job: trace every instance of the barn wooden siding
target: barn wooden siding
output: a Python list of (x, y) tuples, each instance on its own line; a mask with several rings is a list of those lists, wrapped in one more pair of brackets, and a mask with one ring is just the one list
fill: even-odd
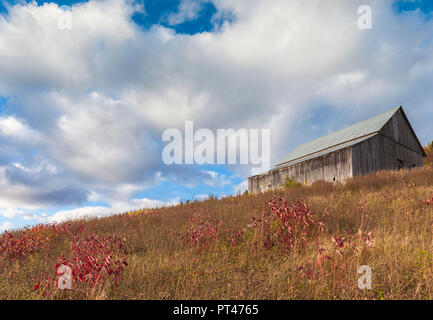
[(369, 139), (352, 146), (353, 170), (353, 176), (364, 175), (374, 171), (385, 170), (396, 170), (404, 168), (410, 168), (423, 166), (423, 152), (413, 131), (400, 109), (385, 125), (378, 134)]
[(311, 183), (319, 180), (330, 181), (342, 181), (352, 176), (352, 152), (351, 148), (345, 148), (328, 154), (289, 166), (272, 170), (270, 172), (260, 175), (254, 176), (249, 178), (248, 189), (248, 193), (254, 193), (277, 189), (281, 187), (287, 177), (295, 180), (300, 183)]
[(423, 166), (425, 153), (401, 106), (378, 132), (373, 133), (371, 137), (352, 145), (333, 152), (283, 167), (279, 167), (261, 175), (253, 176), (248, 179), (248, 193), (256, 193), (280, 188), (287, 177), (301, 183), (311, 183), (319, 180), (328, 181), (343, 181), (348, 178), (381, 170), (395, 170)]

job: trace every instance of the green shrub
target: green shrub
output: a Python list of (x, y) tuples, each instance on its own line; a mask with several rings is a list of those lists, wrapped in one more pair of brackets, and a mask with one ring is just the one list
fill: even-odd
[(296, 182), (294, 179), (288, 177), (284, 180), (286, 181), (282, 184), (282, 187), (285, 189), (289, 189), (297, 186), (301, 186), (301, 184)]

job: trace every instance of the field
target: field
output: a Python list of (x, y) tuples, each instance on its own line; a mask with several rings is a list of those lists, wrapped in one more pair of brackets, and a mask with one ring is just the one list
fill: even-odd
[[(317, 183), (310, 186), (295, 186), (287, 190), (256, 195), (243, 195), (185, 203), (174, 207), (130, 212), (101, 219), (91, 219), (54, 225), (41, 225), (0, 235), (0, 299), (433, 299), (433, 168), (426, 167), (409, 171), (383, 172), (350, 180), (344, 185), (339, 184)], [(360, 290), (357, 285), (358, 269), (362, 264), (372, 268), (372, 289)], [(58, 267), (63, 264), (72, 269), (72, 289), (57, 289)]]

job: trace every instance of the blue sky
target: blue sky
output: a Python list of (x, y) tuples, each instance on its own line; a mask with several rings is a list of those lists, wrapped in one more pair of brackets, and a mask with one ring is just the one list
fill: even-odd
[[(133, 21), (144, 28), (149, 28), (153, 25), (159, 24), (173, 28), (177, 33), (193, 34), (206, 31), (210, 32), (215, 29), (215, 22), (218, 27), (226, 20), (232, 21), (235, 17), (228, 12), (221, 18), (216, 21), (210, 21), (217, 11), (212, 1), (204, 1), (200, 6), (199, 15), (192, 20), (171, 26), (164, 21), (164, 17), (171, 13), (177, 12), (180, 4), (182, 0), (136, 0), (135, 3), (140, 4), (144, 7), (146, 13), (140, 12), (135, 13), (132, 17)], [(433, 2), (426, 0), (398, 0), (393, 2), (393, 8), (398, 13), (412, 12), (418, 10), (429, 15), (433, 12)], [(89, 0), (77, 0), (79, 1), (69, 0), (45, 1), (38, 0), (34, 1), (39, 5), (46, 3), (54, 3), (60, 6), (64, 5), (71, 6), (78, 3), (86, 2)], [(21, 3), (25, 1), (7, 0), (0, 1), (0, 12), (7, 12), (6, 6)]]
[(395, 1), (394, 4), (394, 8), (399, 12), (405, 12), (419, 10), (427, 14), (431, 13), (433, 10), (433, 4), (431, 1), (421, 0), (401, 0), (399, 1)]
[[(212, 194), (222, 196), (245, 190), (247, 177), (251, 173), (249, 165), (165, 165), (161, 158), (161, 133), (168, 128), (183, 130), (184, 121), (193, 120), (196, 128), (271, 129), (271, 162), (275, 164), (287, 155), (295, 146), (402, 104), (422, 143), (431, 141), (431, 85), (433, 78), (433, 30), (431, 1), (336, 1), (331, 4), (315, 0), (301, 6), (297, 0), (254, 1), (200, 0), (117, 1), (111, 0), (75, 1), (9, 1), (0, 1), (0, 144), (0, 227), (4, 229), (89, 215), (102, 216), (134, 208), (167, 205)], [(357, 28), (357, 7), (364, 4), (372, 6), (373, 30), (363, 31)], [(61, 30), (56, 22), (64, 14), (61, 5), (72, 6), (72, 29)]]
[[(180, 4), (182, 0), (138, 0), (134, 2), (141, 5), (145, 8), (145, 12), (136, 12), (132, 17), (133, 21), (145, 29), (149, 28), (153, 25), (163, 25), (172, 28), (178, 33), (191, 34), (208, 31), (211, 31), (222, 24), (225, 20), (229, 20), (233, 18), (228, 13), (216, 21), (211, 21), (212, 18), (217, 11), (215, 7), (211, 1), (204, 1), (200, 6), (197, 17), (192, 20), (174, 25), (169, 25), (164, 19), (168, 14), (177, 12)], [(87, 0), (76, 1), (72, 0), (44, 1), (38, 1), (35, 2), (39, 5), (43, 5), (45, 3), (55, 3), (59, 5), (71, 6), (77, 3), (87, 2)], [(6, 9), (5, 4), (19, 3), (19, 1), (5, 0), (0, 5), (0, 11), (5, 11)]]

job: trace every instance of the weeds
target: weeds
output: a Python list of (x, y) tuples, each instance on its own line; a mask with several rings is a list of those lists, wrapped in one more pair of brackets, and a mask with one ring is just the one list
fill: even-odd
[(325, 225), (314, 216), (306, 203), (302, 200), (292, 204), (281, 198), (275, 198), (270, 201), (259, 219), (252, 218), (252, 224), (256, 232), (256, 239), (255, 246), (261, 248), (270, 249), (275, 246), (279, 247), (285, 255), (288, 255), (292, 249), (296, 248), (299, 250), (304, 249), (311, 244), (312, 241), (317, 241), (319, 234), (324, 232)]
[[(186, 204), (152, 210), (140, 210), (99, 219), (91, 219), (51, 225), (41, 225), (0, 235), (0, 298), (5, 299), (415, 299), (433, 299), (433, 167), (394, 172), (384, 172), (352, 179), (343, 184), (315, 183), (309, 186), (253, 195), (247, 194), (203, 201), (191, 201)], [(360, 265), (369, 265), (373, 271), (373, 290), (361, 290), (357, 287), (358, 269)], [(70, 290), (58, 290), (59, 270), (62, 265), (71, 268), (72, 286)]]
[(114, 234), (104, 237), (99, 237), (95, 234), (92, 234), (81, 241), (77, 235), (74, 236), (71, 246), (71, 252), (70, 256), (64, 255), (57, 257), (57, 262), (54, 268), (53, 276), (45, 274), (41, 277), (35, 277), (36, 281), (34, 288), (35, 291), (42, 291), (42, 296), (52, 295), (58, 288), (57, 286), (58, 280), (63, 274), (58, 272), (61, 266), (66, 266), (70, 268), (72, 285), (73, 287), (78, 283), (88, 283), (91, 288), (95, 288), (96, 285), (103, 284), (109, 277), (113, 280), (115, 285), (118, 285), (122, 271), (127, 264), (124, 250), (125, 246), (125, 239)]

